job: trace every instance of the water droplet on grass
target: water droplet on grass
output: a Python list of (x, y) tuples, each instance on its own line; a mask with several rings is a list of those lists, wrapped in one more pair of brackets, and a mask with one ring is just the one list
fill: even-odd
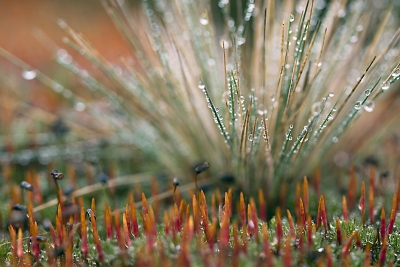
[(365, 111), (370, 112), (372, 112), (374, 109), (375, 105), (374, 101), (367, 101), (364, 106), (363, 105)]
[(253, 140), (253, 136), (254, 135), (250, 134), (248, 136), (248, 141), (252, 142)]
[(36, 78), (37, 73), (35, 72), (37, 71), (31, 70), (24, 70), (22, 73), (22, 77), (26, 80), (31, 80), (35, 78)]
[(388, 89), (389, 89), (390, 85), (390, 83), (388, 82), (384, 83), (382, 86), (382, 90), (384, 90), (384, 91)]
[(75, 105), (75, 110), (80, 112), (85, 110), (86, 106), (85, 103), (81, 102), (77, 102)]
[(322, 107), (321, 106), (321, 102), (317, 102), (313, 104), (311, 108), (311, 111), (314, 116), (318, 115), (321, 111)]
[(368, 96), (370, 95), (371, 91), (370, 89), (366, 89), (365, 91), (365, 95)]
[(209, 23), (208, 18), (206, 13), (203, 13), (200, 18), (200, 20), (199, 20), (202, 25), (207, 25)]
[(199, 89), (204, 91), (205, 90), (205, 86), (202, 80), (200, 80), (198, 84), (198, 87)]
[(292, 22), (294, 21), (294, 16), (295, 15), (291, 14), (290, 15), (289, 21)]
[(354, 106), (354, 107), (356, 110), (360, 110), (361, 106), (361, 101), (357, 101)]
[(397, 68), (392, 74), (393, 77), (397, 77), (400, 76), (400, 68)]

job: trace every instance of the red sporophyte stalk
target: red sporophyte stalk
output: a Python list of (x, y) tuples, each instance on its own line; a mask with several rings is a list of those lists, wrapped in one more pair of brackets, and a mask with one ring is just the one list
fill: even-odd
[(287, 210), (288, 221), (289, 223), (290, 231), (290, 235), (293, 241), (296, 237), (295, 228), (294, 224), (293, 219), (289, 210)]
[(225, 196), (225, 203), (223, 216), (221, 225), (220, 234), (220, 244), (221, 250), (223, 250), (227, 249), (229, 243), (229, 239), (230, 235), (229, 234), (230, 220), (229, 201), (227, 193)]
[(63, 231), (62, 233), (63, 225), (61, 213), (61, 207), (59, 203), (58, 208), (58, 213), (56, 217), (56, 228), (58, 240), (58, 246), (62, 245), (63, 241)]
[(105, 222), (106, 234), (107, 239), (112, 239), (113, 235), (112, 220), (111, 216), (111, 212), (110, 208), (106, 203), (105, 205), (105, 209), (104, 218)]
[(197, 234), (199, 232), (200, 228), (200, 222), (199, 209), (197, 200), (195, 195), (193, 195), (192, 200), (193, 215), (194, 225), (194, 230)]
[(358, 231), (357, 230), (356, 237), (356, 245), (358, 248), (362, 248), (362, 244), (360, 235)]
[(164, 211), (163, 219), (164, 227), (164, 233), (167, 235), (171, 234), (170, 233), (170, 228), (169, 219), (167, 211)]
[(216, 195), (214, 194), (212, 194), (211, 202), (211, 206), (212, 222), (217, 221), (217, 216), (216, 201)]
[(291, 241), (290, 239), (286, 239), (284, 250), (283, 261), (283, 266), (288, 267), (289, 267), (293, 266), (292, 261), (292, 250)]
[(10, 225), (8, 228), (10, 235), (10, 241), (12, 252), (13, 257), (12, 258), (13, 263), (17, 261), (16, 256), (17, 258), (17, 245), (16, 232), (14, 228)]
[(96, 212), (96, 207), (95, 200), (96, 199), (92, 198), (91, 203), (91, 209), (95, 214)]
[(393, 232), (394, 222), (395, 224), (397, 205), (397, 200), (398, 196), (396, 193), (393, 197), (392, 204), (391, 213), (388, 226), (388, 231), (387, 229), (388, 234), (391, 234)]
[(352, 166), (350, 172), (350, 179), (348, 189), (348, 202), (350, 210), (351, 210), (354, 208), (355, 202), (356, 184), (356, 179), (355, 166)]
[(86, 216), (85, 212), (84, 207), (81, 207), (81, 211), (80, 215), (81, 219), (81, 249), (84, 259), (87, 259), (88, 255), (88, 244), (87, 233)]
[(212, 224), (207, 227), (206, 235), (206, 239), (209, 245), (210, 249), (212, 249), (214, 245), (215, 241), (216, 231), (217, 227), (217, 223), (215, 220)]
[(300, 197), (299, 204), (300, 202), (300, 215), (301, 221), (300, 225), (301, 227), (305, 227), (306, 223), (306, 215), (303, 203), (303, 201)]
[(154, 212), (152, 206), (149, 206), (149, 214), (148, 212), (149, 218), (149, 224), (150, 222), (149, 226), (150, 226), (149, 230), (151, 234), (151, 235), (155, 237), (157, 234), (156, 225), (156, 221)]
[(175, 233), (179, 232), (181, 227), (180, 220), (180, 214), (178, 208), (176, 204), (174, 204), (173, 213), (173, 226), (172, 226), (174, 233)]
[(309, 194), (308, 181), (306, 175), (303, 180), (303, 200), (304, 208), (307, 215), (309, 212)]
[(387, 238), (389, 237), (385, 236), (385, 239), (384, 237), (383, 241), (380, 254), (379, 261), (380, 266), (384, 266), (386, 258), (387, 250)]
[(244, 198), (243, 192), (240, 193), (239, 206), (239, 214), (241, 226), (244, 227), (246, 226), (246, 208)]
[(131, 216), (132, 222), (133, 234), (135, 238), (136, 236), (136, 239), (139, 235), (139, 230), (137, 218), (137, 213), (135, 205), (132, 205), (131, 212)]
[(242, 230), (242, 240), (243, 244), (242, 248), (242, 252), (246, 254), (247, 252), (247, 246), (248, 248), (247, 244), (248, 240), (247, 227), (243, 227)]
[(37, 238), (38, 234), (38, 228), (36, 220), (35, 222), (31, 222), (30, 228), (31, 236), (31, 240), (32, 252), (37, 262), (39, 260), (40, 248)]
[(342, 255), (346, 258), (348, 255), (353, 239), (357, 237), (358, 232), (357, 230), (353, 232), (347, 240), (341, 251)]
[(145, 194), (142, 192), (141, 196), (142, 200), (142, 210), (143, 214), (147, 214), (148, 213), (148, 209), (147, 200)]
[(127, 222), (126, 213), (123, 213), (123, 227), (125, 239), (125, 243), (127, 247), (130, 247), (131, 245), (131, 241), (129, 228)]
[(321, 211), (322, 223), (323, 223), (325, 231), (325, 235), (327, 233), (328, 229), (328, 219), (327, 215), (325, 199), (323, 195), (322, 194)]
[(341, 227), (339, 219), (336, 218), (335, 221), (336, 228), (337, 240), (338, 245), (341, 245), (342, 243), (342, 234)]
[(329, 244), (328, 246), (327, 244), (326, 249), (327, 265), (325, 266), (330, 267), (334, 266), (333, 265), (333, 261), (332, 250)]
[(16, 242), (17, 244), (16, 254), (19, 259), (22, 260), (23, 252), (23, 239), (22, 230), (20, 227), (18, 230), (18, 238)]
[(115, 235), (117, 236), (117, 240), (118, 242), (121, 238), (121, 226), (119, 220), (119, 211), (117, 208), (114, 212), (114, 223)]
[(251, 221), (252, 227), (252, 232), (254, 232), (250, 235), (254, 235), (255, 239), (258, 240), (258, 231), (259, 233), (258, 225), (258, 221), (257, 210), (254, 199), (252, 198), (250, 198), (250, 202), (249, 207), (250, 207), (249, 212), (250, 210), (249, 217), (249, 224)]
[(99, 236), (98, 231), (97, 224), (94, 212), (92, 210), (89, 215), (92, 227), (93, 239), (95, 243), (96, 248), (98, 255), (99, 261), (102, 262), (103, 262), (104, 258), (104, 254), (103, 253)]
[[(283, 235), (282, 222), (280, 213), (280, 209), (278, 207), (276, 210), (276, 234), (278, 245), (278, 249), (280, 245)], [(278, 251), (279, 253), (279, 248)]]
[(348, 220), (348, 212), (346, 198), (344, 195), (342, 198), (342, 202), (343, 218), (346, 223)]
[(374, 221), (374, 200), (375, 182), (375, 166), (373, 165), (371, 165), (369, 181), (369, 211), (370, 219), (373, 224)]
[(233, 256), (234, 260), (231, 260), (236, 262), (239, 256), (240, 251), (240, 247), (238, 235), (238, 226), (236, 221), (234, 221), (233, 224), (232, 228), (233, 240)]
[(267, 209), (264, 194), (262, 189), (259, 189), (258, 191), (258, 195), (260, 215), (260, 219), (265, 222), (267, 219)]
[(321, 196), (319, 200), (317, 214), (317, 219), (316, 226), (318, 230), (319, 228), (322, 224), (322, 216), (321, 211), (322, 213), (321, 209), (322, 201), (323, 197)]
[(365, 225), (365, 186), (364, 182), (362, 182), (361, 195), (359, 202), (359, 208), (361, 212), (362, 218), (362, 224)]
[(127, 227), (129, 235), (131, 234), (131, 209), (130, 211), (131, 206), (130, 206), (129, 202), (128, 202), (125, 207), (125, 212)]
[(269, 241), (267, 225), (265, 224), (262, 225), (263, 239), (263, 250), (266, 257), (266, 266), (273, 266), (273, 255), (271, 250)]
[(380, 235), (382, 239), (385, 237), (386, 233), (386, 223), (385, 212), (384, 208), (382, 208), (381, 213), (381, 222), (380, 231)]
[(308, 241), (309, 245), (311, 248), (313, 243), (312, 226), (311, 217), (308, 213), (307, 218), (307, 225)]

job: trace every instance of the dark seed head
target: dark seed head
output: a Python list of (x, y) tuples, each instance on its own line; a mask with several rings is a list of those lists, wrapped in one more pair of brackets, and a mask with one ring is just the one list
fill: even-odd
[(384, 171), (380, 174), (381, 178), (387, 178), (389, 175), (389, 171)]
[(24, 189), (29, 191), (33, 191), (33, 187), (34, 188), (31, 184), (26, 181), (22, 181), (20, 184), (20, 187)]
[(26, 213), (20, 211), (14, 210), (13, 210), (10, 215), (8, 222), (8, 223), (16, 228), (20, 228), (26, 224), (28, 220)]
[(207, 162), (203, 162), (205, 163), (202, 163), (198, 165), (194, 168), (194, 170), (197, 174), (201, 174), (200, 173), (207, 170), (208, 168), (209, 170), (210, 164)]
[(52, 178), (56, 180), (62, 180), (64, 178), (64, 174), (61, 172), (57, 170), (53, 170), (51, 173)]
[(15, 204), (12, 209), (17, 211), (24, 212), (26, 213), (27, 207), (21, 204)]
[(42, 221), (42, 226), (45, 231), (49, 232), (52, 225), (51, 221), (48, 219), (46, 219)]
[(178, 185), (180, 184), (179, 181), (178, 177), (174, 177), (173, 179), (173, 183), (174, 187), (180, 186)]
[(75, 190), (73, 185), (69, 185), (65, 190), (64, 188), (63, 194), (66, 196), (70, 196), (74, 191)]
[(56, 247), (53, 252), (54, 254), (53, 253), (54, 257), (56, 257), (57, 258), (63, 256), (65, 252), (64, 248), (61, 246), (57, 247)]
[(104, 172), (100, 172), (97, 178), (97, 179), (100, 183), (107, 184), (109, 179), (108, 175)]
[(63, 204), (64, 207), (68, 207), (72, 206), (73, 203), (72, 202), (70, 199), (66, 199)]
[(369, 156), (366, 158), (365, 157), (364, 164), (367, 165), (372, 165), (379, 166), (379, 160), (375, 157), (371, 155)]
[[(38, 243), (45, 243), (47, 240), (48, 239), (44, 236), (42, 236), (38, 235), (37, 237), (36, 235), (36, 239)], [(30, 242), (32, 242), (32, 235), (30, 238)]]
[(221, 181), (222, 182), (224, 183), (231, 184), (235, 182), (235, 178), (232, 174), (226, 173), (224, 173), (219, 176), (219, 177)]
[(86, 215), (89, 219), (90, 222), (91, 220), (91, 216), (90, 216), (92, 212), (96, 221), (96, 217), (93, 210), (91, 209), (87, 209), (86, 214)]

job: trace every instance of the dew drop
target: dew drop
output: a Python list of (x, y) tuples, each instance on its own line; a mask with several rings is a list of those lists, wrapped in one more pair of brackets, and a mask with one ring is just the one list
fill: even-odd
[(334, 93), (333, 92), (329, 92), (328, 97), (330, 97), (330, 98), (334, 96)]
[(382, 90), (384, 90), (384, 91), (388, 89), (389, 89), (390, 85), (390, 83), (388, 82), (384, 83), (382, 86)]
[(199, 89), (204, 91), (205, 90), (205, 86), (202, 80), (200, 80), (198, 84), (198, 87)]
[(208, 18), (206, 13), (203, 13), (201, 16), (199, 22), (200, 20), (200, 24), (205, 25), (207, 25), (209, 23)]
[(337, 143), (338, 142), (338, 138), (337, 137), (333, 137), (332, 140), (333, 143)]
[(368, 96), (371, 94), (371, 90), (370, 89), (366, 89), (365, 91), (365, 95)]
[(400, 76), (400, 68), (397, 68), (392, 74), (393, 77), (397, 77)]
[(314, 116), (318, 115), (321, 111), (322, 107), (321, 106), (321, 102), (317, 102), (313, 104), (311, 108), (311, 111)]
[(250, 134), (248, 136), (248, 141), (252, 142), (253, 140), (253, 136), (254, 135)]
[(325, 248), (321, 247), (316, 250), (319, 252), (323, 252), (325, 250), (323, 249)]
[(360, 110), (361, 106), (361, 101), (357, 101), (354, 106), (354, 107), (356, 110)]
[(68, 25), (67, 24), (63, 19), (58, 19), (57, 22), (58, 26), (63, 29), (66, 29)]
[(85, 103), (81, 102), (77, 102), (75, 105), (75, 110), (80, 112), (85, 110), (86, 106)]
[(291, 14), (290, 15), (289, 21), (292, 22), (294, 21), (294, 16), (295, 15)]
[(372, 112), (374, 109), (375, 105), (374, 101), (367, 101), (364, 106), (363, 105), (365, 111), (370, 112)]
[(24, 70), (22, 73), (22, 77), (26, 80), (31, 80), (35, 78), (37, 74), (36, 71), (32, 70)]

